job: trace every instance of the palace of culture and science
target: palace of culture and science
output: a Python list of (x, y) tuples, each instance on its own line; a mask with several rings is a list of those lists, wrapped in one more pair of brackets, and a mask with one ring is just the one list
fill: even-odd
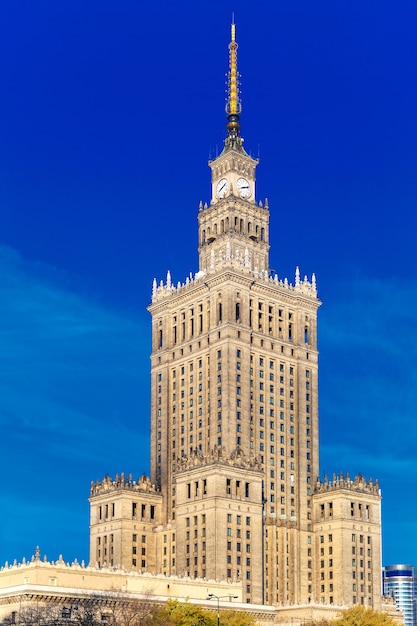
[(381, 593), (381, 498), (378, 482), (341, 474), (319, 479), (317, 311), (320, 305), (315, 276), (302, 278), (297, 267), (293, 282), (280, 279), (269, 266), (269, 203), (256, 200), (256, 169), (259, 163), (245, 151), (240, 130), (241, 109), (235, 27), (232, 23), (229, 58), (226, 136), (221, 154), (211, 161), (211, 202), (199, 204), (198, 216), (199, 271), (175, 286), (168, 271), (165, 282), (154, 281), (149, 309), (152, 319), (150, 475), (134, 479), (124, 473), (93, 482), (90, 491), (90, 564), (42, 561), (39, 547), (31, 560), (0, 568), (0, 617), (13, 624), (24, 606), (61, 606), (61, 624), (80, 606), (98, 606), (107, 620), (110, 604), (152, 600), (161, 604), (171, 598), (212, 606), (209, 599), (234, 599), (233, 608), (250, 613), (260, 625), (294, 624), (338, 614), (343, 607), (359, 604), (376, 609), (383, 608)]
[(150, 478), (106, 477), (91, 486), (90, 563), (201, 579), (242, 581), (244, 602), (284, 606), (310, 602), (342, 605), (359, 604), (381, 608), (381, 547), (380, 492), (377, 482), (341, 475), (319, 481), (317, 312), (319, 305), (315, 276), (302, 278), (297, 268), (294, 282), (279, 279), (269, 268), (269, 204), (256, 199), (256, 169), (259, 162), (246, 152), (240, 132), (241, 108), (234, 23), (229, 46), (227, 133), (222, 153), (210, 163), (212, 187), (210, 203), (200, 203), (198, 215), (199, 270), (182, 284), (173, 285), (169, 271), (165, 282), (154, 282), (149, 310), (152, 317)]

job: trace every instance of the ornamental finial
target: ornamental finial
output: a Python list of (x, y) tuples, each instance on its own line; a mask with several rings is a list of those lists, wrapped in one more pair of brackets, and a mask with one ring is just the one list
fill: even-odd
[(235, 137), (239, 135), (240, 127), (239, 121), (241, 110), (241, 104), (239, 96), (239, 74), (237, 70), (237, 53), (238, 45), (236, 42), (236, 27), (233, 15), (232, 19), (231, 30), (231, 40), (229, 44), (229, 64), (228, 79), (227, 83), (228, 87), (227, 94), (226, 111), (228, 118), (227, 130), (230, 137)]

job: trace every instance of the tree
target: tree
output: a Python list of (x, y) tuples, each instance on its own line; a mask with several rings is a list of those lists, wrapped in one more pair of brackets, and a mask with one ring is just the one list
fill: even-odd
[(166, 604), (160, 611), (159, 614), (162, 618), (163, 614), (169, 619), (168, 623), (177, 626), (215, 626), (212, 614), (196, 605), (187, 602), (181, 603), (176, 600), (169, 600)]
[[(176, 600), (170, 600), (155, 614), (148, 619), (150, 620), (142, 623), (150, 626), (217, 626), (217, 612), (210, 611), (190, 603), (181, 603)], [(243, 612), (231, 610), (221, 610), (221, 626), (255, 626), (254, 619)]]
[(22, 603), (19, 611), (14, 612), (7, 618), (4, 621), (11, 624), (18, 623), (24, 626), (30, 626), (48, 623), (57, 623), (61, 618), (62, 610), (62, 606), (57, 605), (56, 603), (34, 602), (27, 601)]
[(255, 626), (255, 622), (252, 616), (246, 614), (242, 611), (238, 611), (229, 609), (222, 611), (221, 616), (221, 622), (222, 626)]
[[(122, 594), (109, 593), (104, 595), (85, 598), (71, 598), (61, 599), (47, 603), (30, 602), (22, 607), (14, 616), (4, 620), (4, 624), (16, 624), (20, 626), (217, 626), (217, 611), (204, 609), (199, 606), (189, 602), (180, 602), (176, 600), (170, 600), (163, 605), (154, 602), (151, 598), (131, 599)], [(228, 609), (221, 611), (221, 626), (256, 626), (251, 616), (243, 612)]]
[(124, 598), (121, 593), (118, 598), (107, 608), (104, 614), (108, 616), (108, 621), (111, 626), (142, 626), (157, 613), (158, 607), (151, 600), (145, 599), (137, 599), (133, 600)]
[(397, 626), (396, 621), (387, 614), (359, 605), (350, 608), (343, 611), (341, 616), (333, 621), (334, 626)]

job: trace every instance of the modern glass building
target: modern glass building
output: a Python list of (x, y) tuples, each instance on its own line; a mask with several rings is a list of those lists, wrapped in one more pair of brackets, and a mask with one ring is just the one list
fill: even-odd
[(397, 606), (403, 613), (405, 626), (417, 626), (417, 568), (411, 565), (405, 564), (396, 564), (383, 567), (383, 591), (384, 595), (393, 597), (395, 599)]

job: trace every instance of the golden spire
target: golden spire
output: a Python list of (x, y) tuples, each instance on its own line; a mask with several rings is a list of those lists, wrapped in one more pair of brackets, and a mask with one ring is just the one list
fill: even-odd
[(236, 27), (234, 22), (234, 18), (232, 18), (231, 31), (231, 40), (229, 44), (229, 58), (228, 85), (228, 94), (226, 106), (226, 111), (228, 119), (227, 129), (230, 137), (235, 137), (239, 135), (240, 128), (239, 119), (241, 111), (241, 104), (239, 96), (239, 74), (237, 70), (237, 51), (238, 45), (236, 42)]

